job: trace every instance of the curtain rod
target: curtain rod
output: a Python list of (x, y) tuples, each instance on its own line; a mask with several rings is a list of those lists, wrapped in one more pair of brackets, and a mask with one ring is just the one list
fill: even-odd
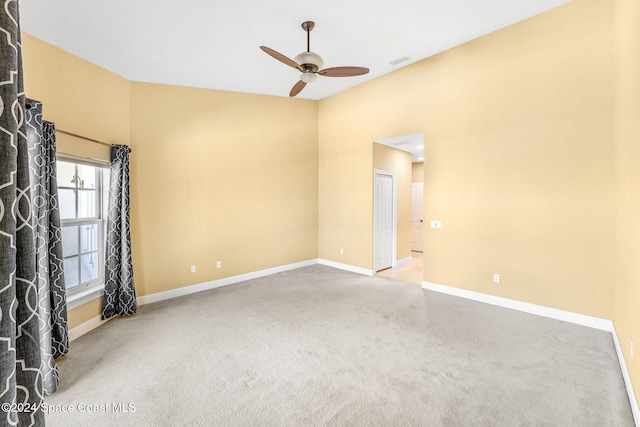
[[(113, 147), (117, 144), (110, 144), (90, 138), (86, 137), (76, 134), (59, 129), (56, 129), (56, 132), (58, 132), (74, 137), (87, 140), (96, 143), (112, 147)], [(31, 109), (32, 105), (31, 104), (27, 102), (25, 105), (27, 110)], [(129, 153), (133, 152), (132, 151), (130, 147), (128, 147), (128, 148)]]
[[(112, 144), (106, 143), (101, 141), (86, 137), (56, 128), (56, 132), (62, 133), (70, 136), (75, 137), (86, 140), (103, 145), (113, 147), (117, 144)], [(128, 150), (131, 154), (131, 149), (129, 146)]]

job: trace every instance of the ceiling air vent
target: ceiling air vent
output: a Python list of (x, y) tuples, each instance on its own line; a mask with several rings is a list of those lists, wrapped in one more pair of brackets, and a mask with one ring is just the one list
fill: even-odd
[(403, 57), (396, 59), (390, 62), (388, 63), (395, 66), (410, 59), (409, 58), (409, 57), (403, 56)]
[(396, 147), (397, 147), (405, 145), (411, 145), (412, 143), (411, 141), (405, 140), (401, 140), (403, 141), (393, 142), (390, 144)]

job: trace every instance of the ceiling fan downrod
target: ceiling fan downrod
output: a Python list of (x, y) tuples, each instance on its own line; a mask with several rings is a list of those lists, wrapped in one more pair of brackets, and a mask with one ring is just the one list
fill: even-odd
[(304, 21), (301, 26), (307, 33), (307, 52), (310, 52), (310, 33), (313, 29), (315, 25), (316, 24), (312, 21)]

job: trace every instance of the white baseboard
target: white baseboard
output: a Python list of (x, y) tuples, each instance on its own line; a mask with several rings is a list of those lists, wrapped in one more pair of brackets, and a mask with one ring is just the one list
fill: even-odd
[(585, 315), (514, 300), (448, 286), (422, 281), (422, 288), (437, 292), (520, 311), (545, 317), (568, 322), (605, 331), (611, 333), (613, 339), (634, 419), (635, 425), (640, 426), (640, 411), (631, 380), (617, 335), (613, 321), (606, 319)]
[(351, 272), (368, 276), (373, 276), (374, 272), (373, 270), (341, 263), (333, 261), (322, 259), (318, 259), (319, 264), (339, 269)]
[(411, 256), (408, 257), (403, 259), (401, 259), (396, 261), (396, 267), (399, 267), (403, 265), (410, 264), (412, 261), (413, 257)]
[(73, 341), (81, 336), (102, 325), (111, 319), (102, 320), (101, 315), (98, 315), (73, 328), (69, 330), (69, 341)]
[(612, 330), (613, 324), (611, 320), (580, 314), (510, 299), (462, 289), (423, 281), (422, 288), (434, 291), (464, 298), (489, 304), (499, 306), (554, 319), (568, 322), (601, 330), (609, 332)]
[(612, 323), (612, 328), (611, 332), (613, 337), (613, 339), (625, 384), (631, 407), (634, 419), (636, 426), (640, 426), (640, 408), (638, 405), (638, 403), (627, 367), (619, 340), (616, 331), (615, 327)]
[(204, 291), (241, 282), (308, 266), (315, 265), (319, 262), (317, 259), (304, 261), (266, 269), (215, 280), (156, 293), (141, 296), (137, 298), (138, 305), (142, 305), (174, 298)]

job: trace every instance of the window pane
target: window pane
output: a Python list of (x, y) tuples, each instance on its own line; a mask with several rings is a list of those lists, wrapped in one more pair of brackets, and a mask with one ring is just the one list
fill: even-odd
[(99, 275), (98, 253), (90, 253), (92, 254), (81, 255), (81, 278), (83, 283), (93, 280), (97, 279)]
[(96, 189), (96, 168), (91, 166), (82, 165), (78, 165), (78, 173), (79, 179), (78, 188), (91, 189)]
[(79, 261), (78, 257), (74, 257), (70, 258), (64, 259), (64, 271), (66, 288), (69, 289), (79, 285), (79, 278), (78, 261)]
[(75, 207), (75, 190), (65, 189), (59, 189), (59, 195), (60, 213), (61, 219), (65, 219), (76, 218)]
[(75, 187), (75, 182), (74, 178), (75, 174), (75, 164), (62, 161), (57, 161), (56, 165), (57, 169), (57, 183), (59, 187)]
[(98, 165), (80, 164), (70, 159), (65, 160), (63, 156), (58, 162), (57, 172), (62, 228), (62, 235), (66, 284), (67, 289), (71, 292), (86, 289), (87, 283), (96, 283), (101, 277), (104, 267), (104, 215), (102, 211), (106, 211), (105, 195), (109, 182), (109, 169)]
[(80, 226), (81, 232), (81, 252), (92, 252), (98, 250), (98, 224), (86, 224)]
[(94, 190), (78, 190), (78, 218), (96, 217), (96, 195)]
[(78, 254), (78, 226), (63, 226), (62, 229), (62, 238), (63, 254), (65, 257)]

